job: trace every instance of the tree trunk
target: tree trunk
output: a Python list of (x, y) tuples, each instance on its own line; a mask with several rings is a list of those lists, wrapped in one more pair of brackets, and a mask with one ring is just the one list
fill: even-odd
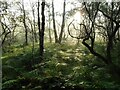
[[(39, 36), (39, 54), (41, 50), (40, 48), (41, 46), (40, 42), (41, 38), (40, 40), (41, 36), (40, 38), (41, 34), (40, 35), (41, 31), (40, 28), (41, 30), (40, 23), (40, 11), (39, 13), (40, 9), (39, 11), (40, 7), (39, 9), (40, 4), (39, 0), (38, 1), (38, 24)], [(39, 59), (41, 60), (41, 58)], [(40, 61), (40, 62), (41, 62), (42, 61)]]
[(50, 6), (49, 9), (49, 36), (50, 44), (52, 42), (51, 31), (50, 24), (51, 26), (50, 15)]
[(35, 27), (35, 12), (33, 8), (32, 7), (33, 19), (34, 17), (33, 21), (34, 31), (34, 37), (36, 44), (38, 42), (37, 37), (37, 35)]
[(58, 38), (56, 29), (55, 16), (54, 12), (55, 14), (54, 9), (54, 4), (53, 0), (52, 1), (52, 12), (53, 22), (53, 26), (55, 39), (55, 43), (58, 43)]
[[(11, 32), (9, 27), (5, 24), (1, 22), (0, 21), (1, 25), (3, 31), (1, 35), (0, 33), (0, 36), (2, 41), (0, 43), (0, 47), (4, 47), (3, 46), (7, 37)], [(6, 32), (7, 30), (8, 28), (8, 32)], [(5, 29), (4, 27), (5, 25)]]
[(42, 18), (42, 28), (40, 30), (40, 22), (39, 9), (39, 0), (38, 3), (38, 18), (39, 32), (39, 41), (40, 39), (39, 43), (40, 47), (39, 46), (40, 50), (40, 61), (41, 59), (40, 63), (43, 59), (44, 47), (44, 38), (45, 24), (45, 17), (44, 13), (45, 7), (45, 2), (46, 1), (42, 0), (42, 5), (41, 3), (42, 8), (41, 12)]
[(24, 3), (23, 0), (22, 1), (23, 13), (23, 22), (25, 30), (25, 45), (28, 45), (28, 32), (26, 22), (26, 15), (24, 7)]
[[(34, 28), (31, 20), (28, 18), (31, 28), (32, 40), (32, 60), (34, 60)], [(32, 62), (31, 61), (31, 63), (32, 63)]]
[(63, 9), (63, 13), (62, 20), (61, 31), (59, 37), (59, 43), (61, 43), (64, 30), (65, 24), (65, 10), (66, 0), (64, 0)]

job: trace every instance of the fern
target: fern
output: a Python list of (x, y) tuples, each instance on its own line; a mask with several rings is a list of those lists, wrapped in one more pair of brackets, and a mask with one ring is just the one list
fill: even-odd
[(18, 71), (13, 67), (8, 65), (3, 65), (2, 69), (3, 77), (7, 77), (8, 79), (12, 79), (16, 78), (20, 75)]
[[(18, 81), (16, 80), (8, 80), (10, 81), (6, 81), (6, 82), (2, 84), (2, 90), (12, 90), (10, 89), (20, 88), (18, 84)], [(20, 89), (16, 89), (18, 90)]]

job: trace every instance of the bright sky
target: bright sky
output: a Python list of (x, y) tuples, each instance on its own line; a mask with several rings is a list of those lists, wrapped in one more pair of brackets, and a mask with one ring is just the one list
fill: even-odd
[[(64, 0), (54, 0), (55, 13), (56, 12), (62, 13), (63, 11), (63, 4)], [(74, 2), (74, 3), (77, 1), (73, 0), (66, 0), (66, 11), (68, 11), (76, 7), (80, 7), (80, 3), (76, 3), (75, 6), (67, 2)], [(35, 3), (39, 1), (37, 0), (24, 0), (25, 5), (25, 9), (30, 10), (31, 9), (30, 6), (30, 2), (33, 3)], [(74, 20), (80, 22), (81, 20), (81, 16), (80, 12), (77, 12), (74, 16), (72, 19), (71, 17), (71, 22), (73, 18), (76, 19)], [(9, 1), (5, 0), (1, 0), (4, 1), (10, 2), (17, 1), (23, 1), (21, 0), (7, 0)], [(57, 16), (56, 15), (56, 20), (57, 18), (58, 22), (61, 22), (62, 18), (61, 18)], [(14, 5), (12, 5), (14, 6), (10, 9), (17, 12)], [(51, 3), (52, 0), (46, 0), (47, 3)], [(41, 1), (43, 0), (38, 0)], [(16, 12), (16, 14), (17, 14), (17, 13)], [(31, 13), (31, 15), (32, 15), (32, 14)]]
[[(57, 11), (62, 12), (63, 6), (63, 4), (64, 0), (54, 0), (55, 11), (57, 12), (59, 12)], [(66, 10), (71, 10), (69, 9), (74, 8), (74, 6), (70, 4), (67, 3), (70, 2), (75, 2), (75, 0), (66, 0), (67, 5), (66, 6)], [(38, 0), (26, 0), (22, 0), (25, 2), (26, 6), (26, 8), (29, 8), (30, 3), (31, 2), (36, 3), (34, 2), (38, 2)], [(21, 0), (0, 0), (1, 1), (13, 2), (14, 1), (23, 1)], [(46, 0), (47, 4), (48, 3), (50, 2), (50, 4), (52, 0)], [(41, 0), (39, 0), (39, 1), (43, 1)], [(77, 7), (77, 4), (76, 5)], [(79, 4), (78, 3), (78, 5), (79, 5)], [(29, 1), (30, 1), (30, 2), (29, 2)]]

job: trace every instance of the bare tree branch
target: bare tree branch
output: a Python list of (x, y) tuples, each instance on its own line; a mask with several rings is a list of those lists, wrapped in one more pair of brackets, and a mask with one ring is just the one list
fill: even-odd
[(108, 15), (103, 12), (102, 10), (98, 9), (104, 16), (111, 20), (117, 24), (118, 22), (112, 18)]

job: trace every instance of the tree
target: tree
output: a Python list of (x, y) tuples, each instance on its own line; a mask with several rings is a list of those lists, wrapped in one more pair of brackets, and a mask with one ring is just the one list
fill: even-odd
[(29, 0), (31, 9), (32, 11), (33, 21), (31, 21), (33, 29), (33, 33), (32, 31), (33, 35), (33, 37), (36, 43), (38, 42), (37, 38), (36, 27), (35, 14), (35, 7), (36, 3), (31, 3), (30, 0)]
[(64, 0), (63, 9), (62, 19), (61, 30), (59, 37), (59, 43), (61, 43), (64, 30), (65, 24), (65, 12), (66, 0)]
[(14, 32), (15, 34), (15, 30), (17, 26), (16, 20), (17, 21), (15, 14), (15, 13), (12, 12), (8, 9), (11, 7), (11, 3), (3, 2), (1, 2), (1, 10), (2, 12), (0, 16), (0, 21), (1, 31), (0, 38), (1, 36), (1, 41), (0, 48), (2, 45), (3, 49), (6, 47), (3, 47), (9, 45), (10, 46), (15, 40), (15, 36)]
[(24, 1), (22, 0), (22, 4), (23, 14), (23, 22), (25, 30), (25, 45), (28, 45), (28, 29), (26, 23), (26, 14), (24, 6)]
[(42, 22), (41, 29), (40, 28), (40, 21), (39, 8), (39, 0), (38, 1), (38, 21), (39, 35), (39, 44), (40, 52), (40, 56), (41, 62), (43, 60), (44, 46), (44, 38), (45, 24), (45, 17), (44, 13), (45, 9), (45, 0), (42, 0), (41, 9)]
[(48, 9), (47, 13), (48, 11), (48, 18), (47, 22), (48, 20), (48, 26), (49, 34), (49, 38), (50, 44), (52, 42), (51, 31), (51, 14), (50, 10), (51, 6), (50, 3), (47, 3), (46, 5)]
[(54, 1), (52, 0), (52, 12), (53, 22), (53, 26), (55, 39), (55, 43), (58, 43), (58, 37), (56, 29), (55, 17), (54, 6)]
[(62, 19), (61, 30), (59, 36), (57, 34), (56, 25), (55, 21), (56, 23), (55, 18), (54, 5), (54, 4), (53, 0), (52, 1), (52, 12), (53, 22), (53, 26), (55, 39), (55, 43), (59, 43), (60, 44), (62, 40), (64, 30), (65, 24), (65, 12), (66, 0), (64, 0), (63, 6), (63, 10)]
[[(112, 51), (113, 53), (116, 44), (114, 42), (115, 37), (116, 39), (116, 34), (119, 30), (120, 26), (120, 22), (118, 18), (118, 13), (120, 13), (120, 8), (119, 3), (115, 2), (107, 3), (93, 2), (95, 3), (83, 3), (84, 8), (85, 12), (85, 16), (84, 17), (85, 19), (83, 23), (79, 24), (82, 28), (83, 31), (84, 29), (84, 33), (81, 37), (81, 35), (77, 36), (76, 37), (70, 34), (69, 28), (72, 24), (72, 22), (69, 24), (68, 29), (70, 35), (74, 38), (82, 39), (82, 43), (93, 55), (97, 57), (108, 67), (109, 71), (109, 73), (115, 77), (115, 76), (118, 77), (117, 80), (120, 76), (120, 68), (115, 62), (115, 58), (114, 60)], [(104, 31), (105, 32), (107, 36), (106, 37), (107, 39), (104, 45), (104, 51), (105, 53), (98, 52), (95, 45), (96, 41), (97, 31), (101, 32), (100, 30)], [(102, 19), (101, 18), (100, 22), (97, 21), (99, 17), (100, 15)], [(116, 58), (117, 60), (117, 57)]]
[(41, 30), (40, 25), (40, 11), (39, 13), (40, 9), (39, 6), (40, 8), (40, 4), (39, 0), (38, 1), (38, 24), (39, 36), (39, 53), (41, 51), (40, 48), (41, 44), (40, 46), (40, 35), (41, 31), (40, 28)]
[(51, 29), (50, 26), (51, 24), (50, 15), (51, 17), (50, 12), (50, 4), (48, 8), (49, 8), (49, 12), (48, 10), (49, 14), (49, 36), (50, 44), (52, 41), (51, 33)]

